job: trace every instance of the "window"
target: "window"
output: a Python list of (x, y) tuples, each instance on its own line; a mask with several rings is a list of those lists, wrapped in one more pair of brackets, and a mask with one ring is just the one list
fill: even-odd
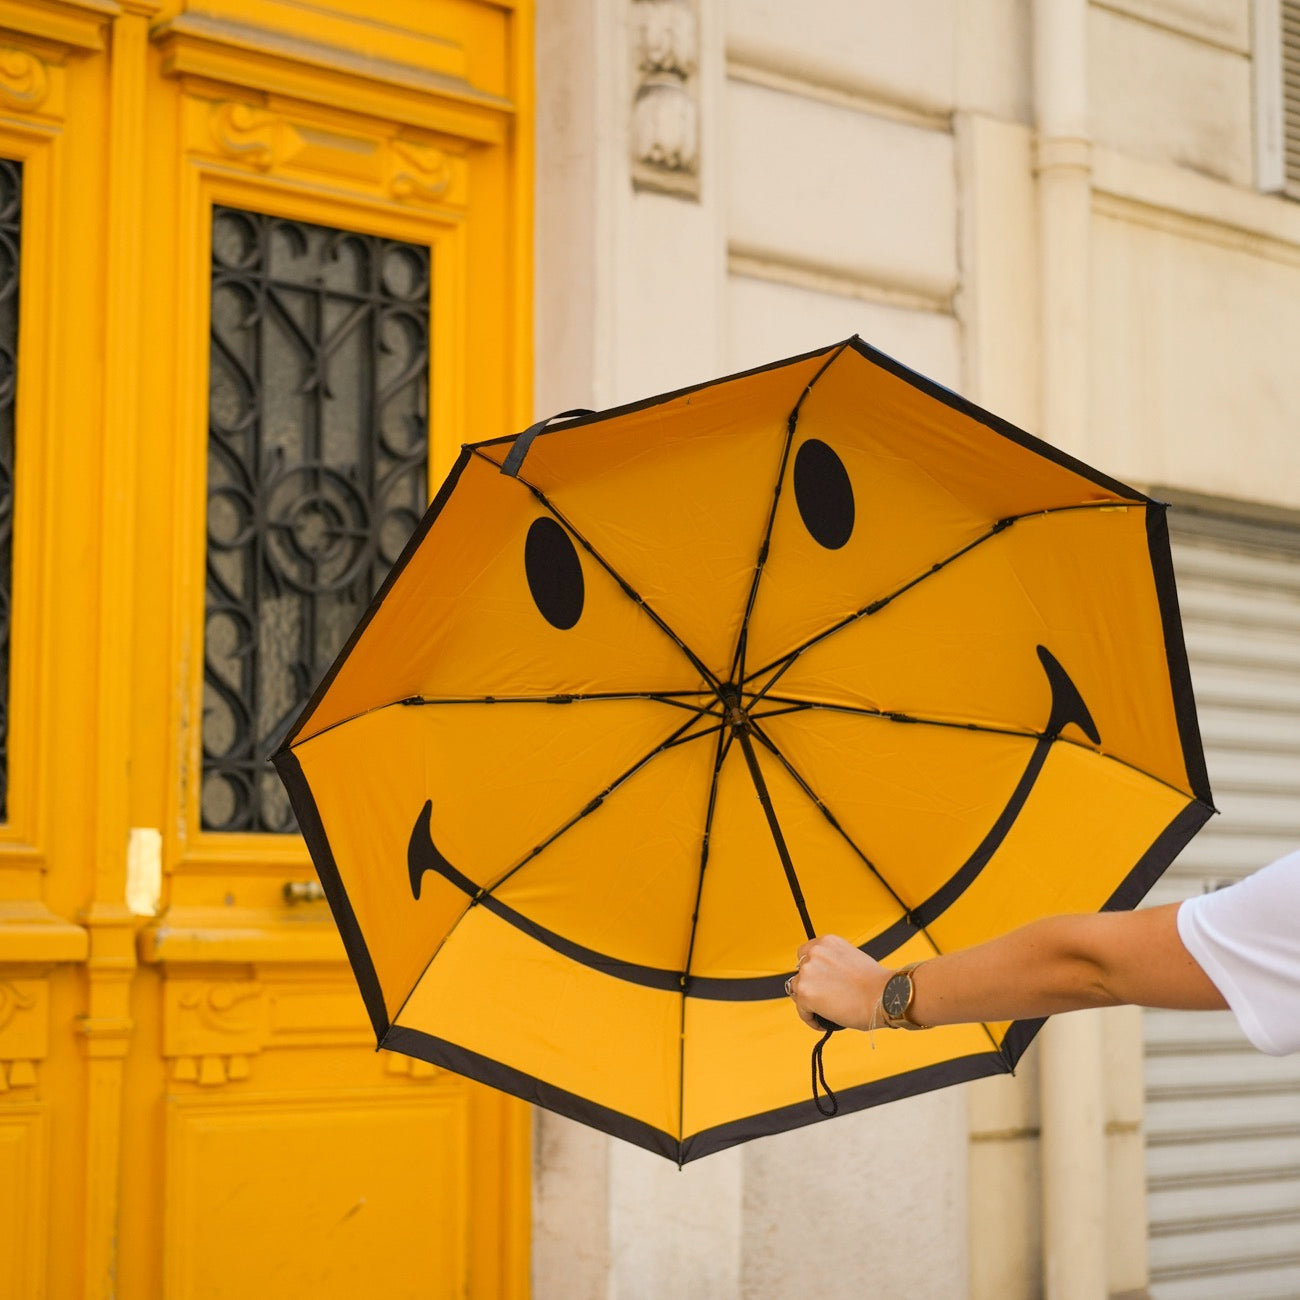
[(297, 830), (287, 800), (266, 759), (335, 657), (424, 511), (426, 496), (430, 259), (425, 247), (227, 208), (216, 208), (213, 215), (203, 741), (202, 827), (209, 831), (290, 832)]
[(1253, 16), (1257, 146), (1257, 180), (1261, 189), (1300, 198), (1300, 0), (1255, 0)]
[(0, 819), (7, 818), (8, 770), (8, 724), (10, 617), (12, 582), (12, 547), (14, 506), (15, 406), (17, 375), (19, 252), (22, 168), (18, 162), (0, 159)]

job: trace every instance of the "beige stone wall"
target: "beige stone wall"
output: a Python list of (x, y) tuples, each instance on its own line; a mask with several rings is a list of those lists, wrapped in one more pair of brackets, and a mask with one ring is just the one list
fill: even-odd
[[(629, 150), (635, 71), (629, 52), (643, 0), (550, 0), (539, 6), (537, 395), (540, 414), (579, 404), (604, 406), (860, 333), (883, 350), (1131, 482), (1300, 507), (1300, 386), (1294, 381), (1300, 324), (1300, 204), (1256, 189), (1251, 0), (818, 0), (698, 0), (698, 193), (691, 199), (636, 188)], [(1094, 1185), (1071, 1190), (1045, 1175), (1039, 1130), (1046, 1117), (1072, 1113), (1041, 1079), (1036, 1045), (1015, 1080), (999, 1079), (748, 1145), (681, 1173), (547, 1116), (539, 1122), (535, 1265), (537, 1296), (908, 1296), (1035, 1297), (1140, 1292), (1146, 1281), (1141, 1059), (1135, 1015), (1114, 1011), (1081, 1036), (1094, 1089)], [(1050, 1226), (1075, 1213), (1096, 1216), (1094, 1282), (1071, 1291)], [(1075, 17), (1080, 39), (1070, 50), (1046, 26)]]

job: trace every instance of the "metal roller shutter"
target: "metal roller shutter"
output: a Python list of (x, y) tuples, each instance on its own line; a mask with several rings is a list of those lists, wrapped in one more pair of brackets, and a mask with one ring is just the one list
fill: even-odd
[[(1300, 1056), (1274, 1059), (1254, 1051), (1227, 1013), (1148, 1012), (1144, 1015), (1149, 1252), (1153, 1300), (1300, 1297)], [(1180, 596), (1212, 787), (1220, 811), (1160, 882), (1149, 902), (1170, 902), (1233, 881), (1300, 845), (1300, 523), (1245, 521), (1200, 508), (1171, 511)]]

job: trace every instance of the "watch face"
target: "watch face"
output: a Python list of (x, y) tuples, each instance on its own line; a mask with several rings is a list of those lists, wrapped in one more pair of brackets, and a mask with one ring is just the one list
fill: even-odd
[(910, 980), (906, 974), (895, 974), (886, 984), (882, 997), (882, 1005), (885, 1012), (890, 1018), (898, 1018), (902, 1016), (909, 1002)]

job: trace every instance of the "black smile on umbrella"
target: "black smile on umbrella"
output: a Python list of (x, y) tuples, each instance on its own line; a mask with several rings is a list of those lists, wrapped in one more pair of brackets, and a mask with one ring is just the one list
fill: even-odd
[[(722, 708), (720, 723), (700, 728), (694, 718), (619, 778), (546, 841), (487, 889), (462, 874), (438, 849), (433, 838), (434, 801), (428, 799), (416, 819), (408, 844), (408, 866), (412, 895), (419, 899), (423, 874), (432, 870), (466, 894), (474, 905), (481, 905), (526, 934), (585, 966), (648, 987), (673, 990), (688, 987), (691, 997), (724, 1001), (754, 1001), (784, 997), (788, 971), (766, 977), (706, 977), (629, 962), (576, 943), (537, 923), (494, 896), (492, 892), (578, 820), (595, 811), (611, 792), (664, 749), (726, 730), (743, 748), (751, 776), (762, 800), (805, 932), (811, 938), (816, 932), (753, 751), (751, 736), (773, 755), (872, 872), (879, 875), (877, 868), (834, 818), (833, 813), (767, 737), (759, 726), (763, 718), (811, 710), (845, 711), (898, 724), (927, 725), (1025, 735), (1012, 730), (927, 719), (914, 715), (811, 702), (756, 692), (747, 696), (735, 687), (725, 687), (718, 693)], [(1093, 744), (1101, 742), (1097, 728), (1074, 682), (1049, 649), (1038, 645), (1036, 653), (1051, 687), (1049, 716), (1019, 780), (980, 844), (938, 889), (913, 907), (898, 899), (906, 913), (896, 922), (861, 945), (862, 951), (878, 960), (897, 950), (909, 938), (929, 926), (971, 886), (1002, 844), (1031, 795), (1051, 748), (1066, 726), (1074, 723)], [(717, 718), (715, 710), (701, 708), (698, 720)], [(767, 707), (755, 713), (755, 703)]]

